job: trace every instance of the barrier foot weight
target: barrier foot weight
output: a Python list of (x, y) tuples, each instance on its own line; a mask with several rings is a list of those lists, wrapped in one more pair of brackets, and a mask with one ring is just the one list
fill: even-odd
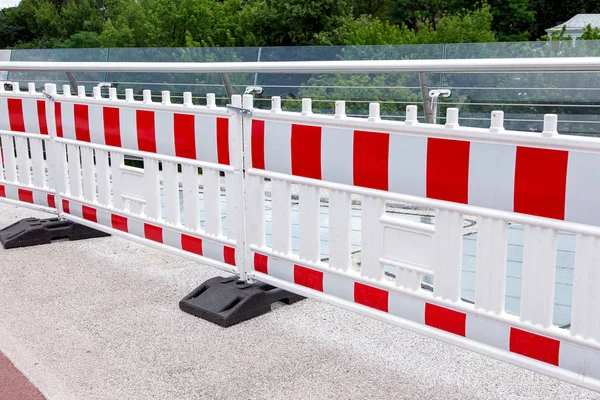
[(19, 221), (1, 230), (0, 231), (0, 242), (5, 249), (9, 249), (47, 244), (57, 241), (67, 240), (72, 241), (110, 236), (109, 234), (74, 222), (57, 218), (42, 219), (32, 218), (28, 218)]
[(305, 298), (264, 283), (258, 282), (251, 284), (242, 281), (235, 277), (217, 277), (208, 280), (182, 299), (179, 304), (181, 310), (188, 313), (224, 327), (228, 327), (267, 313), (271, 310), (272, 303), (281, 301), (287, 304), (292, 304)]

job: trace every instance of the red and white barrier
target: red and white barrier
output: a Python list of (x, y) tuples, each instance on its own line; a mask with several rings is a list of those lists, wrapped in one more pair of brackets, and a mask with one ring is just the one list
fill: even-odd
[(46, 101), (41, 93), (36, 93), (34, 84), (29, 84), (28, 92), (21, 92), (15, 84), (13, 91), (7, 92), (2, 84), (0, 87), (0, 150), (2, 166), (0, 173), (0, 197), (9, 202), (17, 202), (49, 212), (57, 212), (54, 197), (52, 161), (51, 155), (47, 150), (51, 148), (48, 133), (48, 123), (46, 109)]
[(460, 140), (434, 137), (435, 133), (422, 135), (396, 135), (381, 131), (353, 129), (323, 125), (309, 125), (309, 119), (298, 123), (270, 120), (253, 119), (252, 124), (252, 167), (268, 171), (434, 199), (600, 226), (600, 177), (595, 173), (600, 167), (600, 154), (500, 143)]
[[(135, 101), (131, 90), (126, 91), (124, 100), (117, 99), (116, 90), (111, 87), (108, 98), (102, 98), (99, 87), (95, 89), (92, 97), (86, 96), (82, 86), (73, 97), (68, 86), (63, 87), (63, 94), (57, 94), (54, 85), (47, 85), (46, 90), (54, 100), (47, 103), (56, 123), (49, 128), (53, 139), (57, 170), (61, 172), (56, 186), (61, 201), (58, 205), (65, 218), (203, 262), (230, 272), (244, 275), (245, 255), (243, 248), (243, 206), (238, 205), (243, 197), (241, 138), (241, 118), (216, 104), (213, 95), (209, 95), (207, 107), (192, 105), (191, 93), (186, 93), (184, 104), (171, 104), (169, 93), (163, 91), (161, 103), (152, 102), (149, 90), (144, 92), (144, 101)], [(138, 157), (142, 165), (127, 165), (126, 156)], [(222, 214), (227, 224), (227, 231), (223, 230)], [(204, 211), (204, 220), (200, 215), (201, 207)]]
[[(600, 391), (600, 304), (597, 299), (600, 235), (600, 182), (595, 173), (600, 165), (600, 143), (595, 139), (558, 136), (555, 116), (546, 116), (544, 132), (536, 134), (503, 130), (502, 112), (493, 111), (490, 129), (460, 128), (457, 109), (449, 109), (446, 125), (417, 124), (415, 107), (409, 105), (405, 122), (381, 121), (377, 104), (372, 104), (369, 119), (345, 117), (344, 102), (337, 102), (335, 116), (312, 114), (310, 100), (304, 99), (302, 113), (282, 112), (280, 98), (274, 98), (272, 110), (253, 110), (252, 96), (245, 96), (243, 114), (241, 98), (234, 95), (232, 110), (217, 106), (212, 95), (205, 106), (193, 106), (191, 94), (186, 92), (183, 105), (171, 104), (168, 92), (163, 92), (162, 102), (152, 102), (149, 90), (136, 102), (130, 89), (121, 101), (113, 88), (105, 99), (97, 88), (89, 98), (82, 87), (74, 97), (66, 86), (59, 95), (53, 85), (46, 85), (46, 101), (30, 87), (30, 93), (0, 92), (0, 137), (4, 165), (0, 177), (0, 199), (17, 204), (36, 205), (57, 211), (62, 217), (235, 273), (245, 280), (258, 280), (314, 298)], [(576, 248), (571, 329), (562, 329), (552, 325), (558, 231), (576, 234)], [(504, 311), (509, 223), (524, 225), (521, 310), (517, 317)], [(461, 300), (463, 225), (465, 215), (477, 220), (477, 249), (474, 305)], [(385, 212), (388, 201), (432, 208), (436, 217), (433, 225), (409, 221)], [(352, 203), (360, 198), (361, 264), (353, 261), (351, 243)], [(329, 260), (320, 261), (321, 198), (324, 192), (328, 197)], [(299, 255), (292, 254), (292, 186), (299, 188)], [(272, 220), (272, 244), (267, 247), (265, 230), (267, 178)], [(125, 156), (136, 156), (144, 165), (127, 165)], [(432, 292), (421, 286), (425, 275), (433, 280)], [(391, 280), (383, 270), (395, 271)]]
[[(453, 334), (473, 341), (568, 370), (573, 373), (594, 379), (600, 380), (600, 349), (587, 347), (564, 334), (561, 329), (541, 330), (542, 334), (537, 333), (529, 327), (494, 315), (489, 316), (481, 313), (453, 309), (439, 300), (421, 298), (412, 293), (408, 295), (397, 291), (373, 286), (340, 274), (325, 272), (259, 253), (254, 253), (254, 267), (258, 278), (277, 284), (280, 280), (366, 307), (383, 313)], [(263, 274), (276, 279), (271, 280)]]
[[(90, 143), (177, 157), (210, 162), (217, 164), (230, 165), (229, 146), (229, 118), (221, 113), (204, 115), (185, 112), (186, 108), (178, 107), (168, 109), (152, 104), (149, 91), (146, 91), (144, 103), (149, 106), (142, 109), (133, 100), (132, 91), (128, 92), (126, 102), (118, 101), (113, 97), (109, 102), (99, 96), (99, 88), (96, 88), (96, 96), (79, 102), (66, 92), (67, 101), (55, 101), (56, 131), (57, 137)], [(165, 99), (161, 105), (169, 106), (168, 94), (164, 93)], [(208, 105), (207, 110), (217, 107), (213, 103)]]
[[(593, 288), (600, 286), (600, 275), (593, 266), (600, 244), (599, 183), (594, 166), (600, 166), (600, 143), (595, 139), (558, 136), (555, 116), (545, 116), (544, 132), (536, 134), (503, 130), (503, 112), (493, 111), (491, 129), (465, 128), (458, 125), (458, 109), (448, 109), (447, 125), (417, 124), (415, 107), (409, 105), (405, 122), (381, 121), (378, 105), (372, 103), (369, 118), (350, 118), (345, 115), (343, 102), (337, 102), (335, 116), (312, 114), (310, 99), (304, 99), (302, 113), (281, 111), (281, 100), (273, 97), (272, 110), (253, 110), (253, 116), (245, 118), (247, 164), (246, 197), (247, 204), (264, 204), (267, 178), (270, 182), (273, 244), (266, 246), (264, 225), (265, 207), (258, 207), (246, 215), (247, 245), (252, 250), (253, 278), (308, 296), (578, 384), (600, 390), (600, 324), (593, 322), (600, 311)], [(559, 230), (577, 234), (571, 329), (561, 329), (552, 325), (556, 274), (557, 238)], [(507, 274), (508, 224), (517, 222), (524, 225), (521, 304), (520, 316), (508, 315), (504, 310)], [(462, 272), (463, 218), (477, 219), (477, 245), (474, 305), (461, 300)], [(408, 221), (386, 212), (386, 201), (409, 204), (434, 209), (435, 225)], [(360, 198), (361, 264), (353, 263), (350, 232), (352, 201)], [(325, 190), (329, 194), (329, 261), (320, 261), (321, 198)], [(299, 256), (291, 252), (291, 209), (289, 199), (295, 184), (299, 198)], [(433, 280), (433, 293), (421, 286), (424, 275)], [(245, 108), (252, 108), (252, 97), (245, 97)], [(394, 271), (392, 280), (383, 271)]]

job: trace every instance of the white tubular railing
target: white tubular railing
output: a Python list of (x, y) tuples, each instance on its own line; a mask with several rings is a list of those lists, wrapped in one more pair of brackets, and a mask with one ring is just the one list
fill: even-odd
[(18, 85), (13, 85), (13, 91), (5, 91), (4, 85), (0, 85), (0, 159), (3, 167), (0, 171), (0, 198), (7, 202), (26, 206), (48, 212), (57, 212), (55, 205), (55, 194), (52, 183), (53, 177), (52, 158), (49, 150), (50, 138), (48, 134), (48, 129), (45, 100), (41, 93), (36, 93), (34, 84), (30, 84), (27, 92), (20, 92)]
[(465, 73), (496, 72), (600, 72), (600, 57), (565, 57), (563, 58), (509, 58), (414, 60), (360, 60), (314, 61), (264, 62), (208, 62), (204, 63), (158, 62), (38, 62), (14, 61), (0, 62), (0, 70), (9, 71), (54, 71), (77, 72), (156, 72), (179, 73), (283, 73), (287, 74), (340, 73), (444, 72), (461, 72)]
[[(372, 104), (369, 119), (346, 118), (343, 102), (337, 102), (335, 116), (313, 114), (306, 98), (301, 113), (282, 112), (279, 98), (273, 98), (271, 110), (255, 110), (245, 122), (252, 127), (247, 146), (247, 206), (254, 210), (247, 217), (247, 243), (254, 261), (253, 278), (377, 318), (594, 389), (600, 389), (600, 324), (596, 323), (600, 310), (593, 288), (600, 286), (600, 277), (593, 261), (600, 255), (597, 245), (600, 235), (600, 185), (595, 172), (600, 166), (600, 149), (595, 139), (556, 136), (556, 117), (548, 114), (543, 134), (504, 131), (501, 111), (493, 111), (491, 129), (460, 128), (457, 109), (449, 109), (446, 126), (417, 124), (415, 106), (408, 106), (406, 122), (380, 121), (377, 104)], [(557, 246), (559, 230), (577, 235), (572, 321), (574, 330), (561, 329), (553, 324)], [(509, 222), (524, 224), (523, 263), (520, 316), (504, 312)], [(466, 214), (477, 219), (477, 244), (474, 305), (462, 300), (463, 220)], [(389, 200), (434, 209), (435, 225), (407, 221), (386, 211)], [(320, 193), (326, 189), (329, 197), (329, 261), (319, 260), (319, 221)], [(351, 260), (351, 198), (359, 196), (361, 200), (360, 264)], [(299, 196), (298, 240), (300, 253), (292, 253), (290, 192), (297, 184)], [(271, 247), (265, 242), (265, 179), (270, 180), (273, 235)], [(433, 279), (433, 292), (421, 286), (424, 278)], [(251, 107), (251, 98), (246, 98), (246, 107)]]

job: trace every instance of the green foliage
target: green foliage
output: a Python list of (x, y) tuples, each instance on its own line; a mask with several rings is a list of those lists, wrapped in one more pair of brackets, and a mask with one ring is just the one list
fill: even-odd
[[(567, 0), (560, 3), (554, 0), (370, 0), (24, 0), (16, 7), (0, 10), (0, 48), (103, 47), (220, 47), (332, 45), (373, 45), (480, 42), (485, 41), (520, 41), (532, 36), (539, 39), (539, 27), (549, 28), (558, 19), (562, 21), (575, 12), (600, 12), (600, 3), (581, 0)], [(590, 28), (584, 35), (584, 39), (599, 38), (597, 30)], [(556, 9), (564, 10), (557, 14)]]
[(591, 27), (591, 24), (588, 24), (584, 30), (584, 31), (581, 37), (581, 40), (600, 40), (600, 30), (598, 27), (594, 28)]
[(352, 18), (352, 3), (348, 0), (265, 0), (265, 6), (258, 12), (254, 13), (253, 32), (264, 39), (269, 45), (304, 45), (323, 44), (324, 36), (319, 34), (326, 32), (334, 32), (346, 24), (348, 20)]
[(494, 42), (496, 39), (491, 27), (493, 17), (490, 12), (489, 7), (485, 7), (471, 11), (465, 11), (459, 15), (445, 16), (437, 19), (436, 26), (423, 24), (419, 30), (413, 30), (403, 24), (399, 26), (372, 17), (364, 16), (349, 21), (346, 25), (329, 35), (329, 44), (356, 45), (377, 45), (412, 44), (459, 43)]
[[(540, 39), (545, 40), (556, 41), (573, 40), (573, 37), (569, 34), (566, 33), (566, 25), (563, 25), (561, 30), (552, 32), (550, 36), (545, 35)], [(600, 28), (592, 28), (591, 24), (588, 24), (584, 29), (583, 33), (579, 40), (600, 40)]]
[(545, 29), (551, 28), (561, 24), (578, 14), (587, 14), (600, 13), (600, 2), (595, 0), (529, 0), (529, 10), (535, 11), (535, 18), (530, 27), (531, 34), (530, 38), (535, 40), (541, 38), (546, 35)]

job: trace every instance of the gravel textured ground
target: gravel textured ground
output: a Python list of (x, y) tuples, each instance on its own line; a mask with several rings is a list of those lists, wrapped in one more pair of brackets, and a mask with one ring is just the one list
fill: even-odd
[[(355, 399), (596, 399), (599, 394), (461, 349), (312, 300), (306, 300), (291, 306), (279, 306), (267, 315), (227, 329), (221, 328), (179, 311), (177, 302), (196, 286), (219, 272), (186, 260), (114, 237), (78, 242), (64, 242), (24, 249), (0, 250), (0, 349), (23, 371), (48, 399)], [(0, 204), (0, 227), (22, 218), (41, 215), (19, 208)]]

